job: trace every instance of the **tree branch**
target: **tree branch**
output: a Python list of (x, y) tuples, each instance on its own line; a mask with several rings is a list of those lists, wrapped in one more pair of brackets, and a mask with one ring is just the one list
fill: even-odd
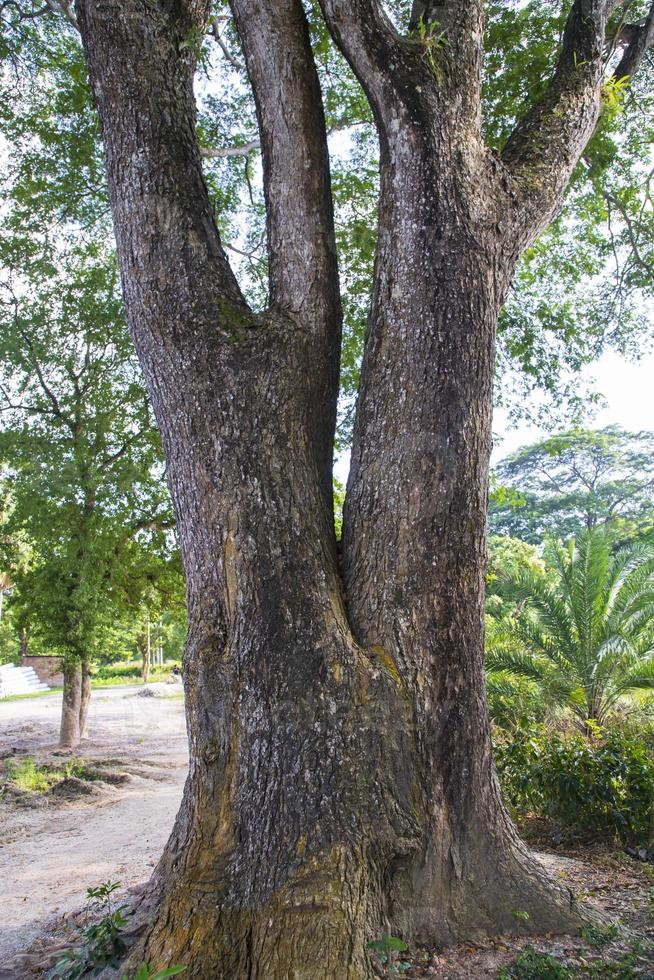
[(11, 8), (15, 10), (18, 17), (18, 21), (37, 19), (50, 11), (49, 5), (30, 11), (25, 11), (17, 0), (5, 0), (0, 5), (0, 16), (6, 9)]
[(314, 376), (315, 421), (324, 465), (330, 468), (337, 395), (341, 316), (326, 128), (321, 90), (312, 52), (308, 26), (301, 0), (230, 0), (255, 97), (262, 152), (267, 223), (270, 304), (292, 314), (316, 345), (311, 367)]
[(208, 0), (185, 0), (173, 5), (155, 3), (143, 5), (136, 0), (106, 0), (102, 5), (88, 0), (78, 0), (77, 11), (91, 79), (105, 133), (105, 146), (110, 195), (119, 254), (143, 258), (130, 279), (134, 295), (125, 294), (128, 312), (147, 308), (158, 329), (164, 331), (173, 350), (198, 350), (202, 343), (212, 346), (219, 338), (232, 339), (235, 322), (242, 327), (250, 324), (250, 311), (223, 249), (203, 174), (196, 132), (196, 110), (192, 84), (198, 55), (192, 38), (204, 35), (208, 18)]
[(261, 145), (259, 140), (252, 140), (240, 146), (218, 147), (214, 148), (202, 147), (200, 151), (201, 155), (204, 159), (219, 159), (235, 157), (247, 157), (253, 152), (259, 150)]
[(654, 45), (654, 3), (653, 1), (646, 19), (642, 25), (629, 25), (631, 29), (630, 37), (621, 59), (614, 73), (614, 77), (618, 79), (633, 77), (647, 51)]
[[(572, 172), (596, 126), (600, 110), (600, 89), (603, 77), (606, 16), (606, 0), (575, 0), (568, 16), (557, 65), (543, 98), (521, 119), (508, 140), (502, 158), (515, 180), (514, 188), (520, 203), (518, 220), (522, 223), (524, 236), (519, 243), (520, 248), (536, 236), (559, 209)], [(509, 234), (515, 238), (516, 230), (513, 226)]]
[[(416, 65), (415, 51), (402, 40), (385, 14), (378, 0), (319, 0), (326, 23), (336, 43), (364, 88), (376, 118), (378, 126), (384, 123), (387, 107), (396, 105), (406, 100), (406, 76), (414, 76)], [(394, 69), (391, 73), (387, 68), (392, 64)]]
[(71, 3), (67, 0), (46, 0), (47, 5), (53, 13), (63, 15), (70, 25), (79, 31), (79, 26)]
[[(326, 130), (320, 87), (312, 55), (306, 18), (300, 0), (287, 0), (274, 4), (256, 0), (233, 0), (232, 5), (256, 102), (264, 169), (264, 188), (266, 197), (271, 298), (272, 303), (297, 313), (320, 306), (329, 321), (314, 325), (320, 334), (337, 329), (337, 305), (334, 298), (338, 290)], [(254, 141), (246, 148), (231, 148), (218, 154), (229, 156), (252, 151), (258, 144)]]
[(215, 17), (211, 20), (210, 30), (210, 34), (219, 46), (226, 60), (238, 71), (245, 71), (245, 66), (240, 61), (231, 54), (220, 33), (220, 28), (221, 18)]

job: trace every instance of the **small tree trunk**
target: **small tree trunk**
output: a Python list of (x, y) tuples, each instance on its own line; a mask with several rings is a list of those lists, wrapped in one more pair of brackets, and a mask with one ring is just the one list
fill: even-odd
[(148, 683), (150, 668), (150, 657), (148, 648), (146, 644), (141, 644), (142, 664), (142, 680), (144, 684)]
[(30, 632), (28, 626), (18, 627), (18, 634), (20, 646), (20, 653), (21, 659), (27, 657), (29, 653), (29, 640)]
[(64, 661), (63, 670), (64, 682), (60, 734), (60, 744), (62, 748), (73, 749), (79, 745), (80, 739), (80, 724), (82, 693), (82, 670), (79, 660)]
[(79, 731), (80, 739), (85, 736), (91, 695), (91, 676), (88, 658), (82, 658), (81, 663), (81, 683), (80, 698), (79, 721)]

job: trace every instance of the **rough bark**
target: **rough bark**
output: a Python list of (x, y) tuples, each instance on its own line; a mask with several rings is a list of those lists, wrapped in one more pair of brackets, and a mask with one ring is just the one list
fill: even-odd
[(80, 711), (82, 688), (82, 676), (80, 664), (77, 660), (65, 660), (63, 666), (63, 676), (64, 680), (62, 702), (62, 710), (60, 730), (60, 747), (68, 749), (75, 749), (79, 744), (81, 735), (80, 728)]
[(88, 657), (72, 657), (65, 660), (63, 666), (63, 681), (62, 710), (60, 730), (60, 744), (61, 748), (76, 749), (85, 734), (91, 694), (91, 678)]
[[(367, 90), (381, 138), (380, 234), (345, 515), (343, 567), (337, 565), (331, 506), (331, 463), (340, 327), (325, 127), (304, 14), (299, 0), (231, 0), (259, 114), (268, 217), (271, 304), (263, 316), (251, 313), (226, 262), (204, 183), (194, 128), (192, 37), (204, 29), (208, 3), (81, 0), (78, 17), (103, 128), (109, 186), (128, 317), (162, 433), (188, 588), (189, 636), (184, 669), (192, 763), (180, 814), (147, 896), (153, 907), (138, 955), (156, 965), (183, 961), (190, 977), (338, 980), (371, 976), (365, 942), (385, 930), (433, 944), (498, 931), (570, 930), (582, 921), (568, 894), (550, 882), (520, 842), (502, 805), (492, 765), (483, 673), (483, 595), (492, 373), (497, 316), (519, 253), (559, 206), (568, 177), (597, 119), (605, 8), (591, 0), (577, 0), (572, 9), (557, 70), (543, 102), (520, 124), (501, 160), (484, 146), (480, 132), (482, 4), (415, 4), (445, 16), (450, 42), (426, 56), (419, 39), (398, 37), (375, 0), (321, 0), (329, 28)], [(571, 71), (578, 49), (589, 59), (582, 72)]]

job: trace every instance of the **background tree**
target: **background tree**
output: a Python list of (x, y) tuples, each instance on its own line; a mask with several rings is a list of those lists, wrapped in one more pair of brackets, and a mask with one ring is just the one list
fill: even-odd
[(76, 745), (84, 730), (90, 692), (90, 663), (98, 654), (116, 618), (157, 573), (157, 566), (169, 559), (170, 545), (164, 530), (172, 525), (158, 439), (124, 324), (113, 259), (96, 246), (40, 246), (35, 257), (24, 256), (21, 242), (9, 236), (2, 249), (5, 269), (0, 287), (0, 406), (2, 413), (0, 455), (5, 466), (2, 483), (3, 496), (9, 500), (3, 534), (11, 540), (27, 540), (31, 552), (29, 561), (16, 561), (11, 570), (16, 594), (14, 602), (24, 621), (63, 662), (64, 684), (61, 741), (67, 747)]
[[(365, 941), (384, 927), (430, 943), (516, 926), (515, 909), (525, 930), (573, 928), (580, 916), (521, 845), (503, 808), (492, 769), (483, 677), (483, 595), (487, 482), (496, 322), (518, 260), (559, 211), (599, 124), (607, 135), (604, 173), (615, 167), (628, 117), (612, 112), (650, 45), (653, 20), (648, 7), (629, 7), (637, 22), (623, 35), (625, 5), (583, 0), (555, 12), (535, 45), (532, 19), (484, 32), (482, 3), (384, 6), (374, 0), (324, 0), (308, 19), (299, 1), (233, 0), (232, 9), (243, 52), (227, 49), (230, 65), (244, 63), (254, 89), (263, 166), (269, 296), (264, 298), (256, 249), (228, 239), (232, 205), (224, 183), (209, 197), (195, 127), (193, 80), (206, 32), (225, 40), (207, 2), (81, 1), (76, 10), (100, 114), (127, 312), (163, 436), (189, 592), (190, 637), (185, 666), (193, 762), (180, 817), (151, 887), (144, 957), (153, 962), (184, 958), (192, 975), (282, 977), (299, 970), (322, 978), (370, 976)], [(375, 264), (339, 562), (333, 526), (331, 468), (341, 344), (330, 178), (323, 101), (334, 114), (340, 98), (351, 123), (362, 94), (341, 71), (331, 88), (327, 69), (334, 57), (325, 24), (362, 84), (379, 137), (379, 201)], [(238, 125), (217, 149), (251, 183), (247, 142)], [(248, 301), (227, 262), (220, 236), (235, 255), (244, 252)], [(239, 97), (220, 87), (220, 119), (230, 126)], [(365, 279), (371, 236), (360, 235), (355, 271)], [(525, 367), (534, 364), (528, 330), (514, 333)], [(483, 99), (482, 68), (496, 56), (492, 96)], [(263, 210), (255, 192), (244, 199), (255, 228)], [(19, 5), (10, 28), (20, 36), (26, 30)], [(562, 341), (553, 351), (565, 350), (570, 318), (560, 317)], [(642, 178), (642, 158), (634, 148), (632, 179)], [(62, 47), (52, 74), (66, 75)], [(354, 378), (357, 347), (345, 346)], [(79, 66), (70, 25), (70, 63)], [(243, 129), (253, 126), (253, 116), (242, 110)], [(492, 5), (496, 16), (519, 5)]]
[(504, 578), (504, 594), (518, 604), (518, 610), (503, 620), (502, 627), (493, 632), (486, 661), (491, 676), (501, 674), (533, 680), (543, 689), (547, 702), (569, 708), (587, 731), (589, 722), (602, 725), (620, 698), (635, 689), (654, 689), (654, 554), (651, 548), (636, 545), (613, 554), (609, 537), (603, 529), (589, 529), (566, 545), (552, 545), (550, 552), (557, 575), (555, 582), (547, 582), (540, 573), (527, 569)]
[(513, 535), (525, 541), (539, 543), (548, 535), (566, 538), (586, 528), (610, 525), (617, 539), (631, 537), (650, 529), (654, 521), (654, 434), (650, 432), (630, 433), (615, 425), (599, 430), (574, 430), (553, 435), (536, 444), (525, 446), (501, 462), (495, 469), (494, 476), (499, 485), (491, 496), (489, 524), (492, 533)]

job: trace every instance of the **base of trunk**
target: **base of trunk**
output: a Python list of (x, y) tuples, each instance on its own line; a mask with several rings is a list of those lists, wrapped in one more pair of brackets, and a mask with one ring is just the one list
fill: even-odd
[(575, 934), (593, 915), (575, 903), (571, 893), (550, 879), (544, 868), (510, 829), (500, 862), (487, 853), (485, 862), (467, 860), (480, 850), (472, 845), (463, 865), (453, 850), (438, 850), (435, 842), (423, 864), (412, 861), (389, 868), (386, 861), (379, 862), (372, 847), (353, 852), (350, 846), (335, 846), (331, 852), (308, 859), (266, 903), (256, 907), (232, 907), (222, 894), (220, 882), (213, 883), (218, 870), (210, 850), (203, 851), (202, 862), (195, 853), (192, 866), (180, 856), (165, 855), (137, 917), (149, 924), (131, 959), (135, 965), (145, 960), (158, 968), (184, 963), (187, 977), (210, 980), (370, 980), (378, 975), (368, 944), (386, 934), (399, 936), (415, 947), (436, 947), (503, 934), (516, 935)]
[(177, 880), (171, 888), (155, 889), (161, 896), (155, 900), (153, 893), (145, 901), (147, 920), (156, 922), (131, 958), (135, 966), (144, 961), (158, 967), (186, 964), (185, 976), (215, 980), (265, 980), (336, 980), (340, 978), (362, 980), (371, 976), (366, 954), (368, 881), (361, 865), (343, 848), (335, 847), (332, 852), (309, 861), (264, 906), (257, 908), (237, 908), (221, 905), (215, 892), (208, 891), (201, 878)]

